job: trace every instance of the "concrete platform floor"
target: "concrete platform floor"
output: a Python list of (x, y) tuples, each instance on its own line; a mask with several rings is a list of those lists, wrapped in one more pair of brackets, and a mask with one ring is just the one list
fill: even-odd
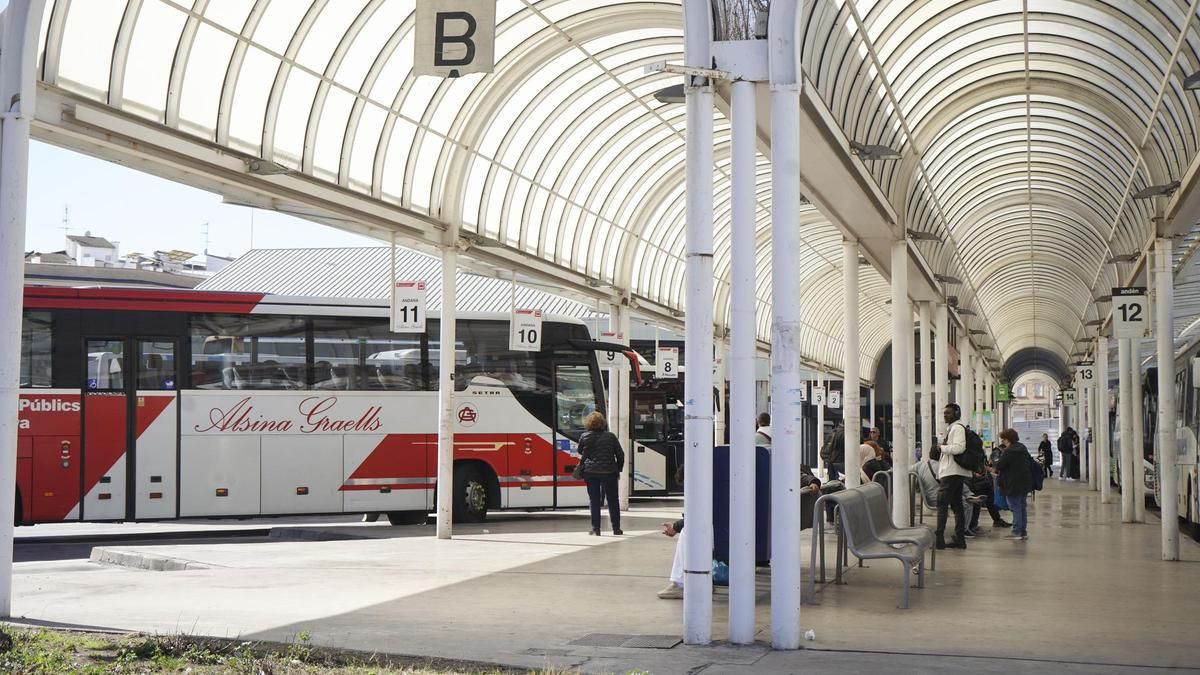
[[(640, 507), (628, 515), (625, 537), (589, 537), (583, 514), (501, 515), (483, 526), (457, 526), (454, 541), (436, 541), (430, 527), (389, 528), (394, 538), (320, 542), (246, 541), (102, 547), (130, 555), (189, 563), (184, 571), (149, 571), (69, 559), (17, 563), (13, 614), (31, 622), (288, 641), (306, 630), (314, 643), (354, 649), (479, 660), (518, 666), (578, 668), (586, 672), (718, 673), (829, 672), (1124, 673), (1200, 669), (1200, 546), (1183, 537), (1183, 563), (1159, 561), (1159, 524), (1120, 525), (1118, 504), (1104, 505), (1082, 486), (1051, 481), (1032, 506), (1029, 542), (1003, 541), (997, 531), (971, 541), (968, 551), (944, 551), (925, 589), (913, 589), (910, 610), (896, 610), (898, 568), (891, 560), (850, 571), (847, 585), (821, 587), (816, 604), (802, 607), (802, 624), (817, 634), (799, 653), (769, 650), (769, 570), (758, 573), (760, 644), (744, 647), (725, 645), (652, 649), (573, 645), (593, 634), (678, 636), (681, 632), (681, 602), (658, 600), (675, 544), (658, 533), (659, 524), (678, 512)], [(725, 639), (726, 597), (722, 589), (714, 598), (714, 638)]]

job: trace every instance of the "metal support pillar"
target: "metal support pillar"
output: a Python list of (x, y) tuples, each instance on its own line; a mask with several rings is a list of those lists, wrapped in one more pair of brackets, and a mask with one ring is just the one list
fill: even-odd
[(1097, 416), (1099, 433), (1096, 437), (1098, 441), (1096, 454), (1098, 461), (1096, 475), (1102, 503), (1111, 503), (1111, 438), (1109, 424), (1110, 417), (1108, 404), (1109, 398), (1109, 381), (1108, 370), (1109, 348), (1108, 338), (1102, 336), (1097, 340), (1096, 362)]
[(731, 240), (732, 265), (731, 274), (731, 361), (729, 521), (729, 640), (736, 645), (753, 643), (755, 630), (755, 442), (755, 372), (754, 363), (756, 344), (755, 293), (755, 226), (756, 150), (755, 85), (751, 82), (739, 80), (731, 84), (732, 223)]
[[(712, 587), (711, 568), (713, 540), (712, 524), (713, 444), (712, 354), (713, 348), (713, 89), (710, 81), (700, 76), (685, 76), (686, 120), (686, 298), (685, 349), (688, 365), (685, 381), (685, 520), (687, 527), (684, 564), (683, 637), (686, 644), (708, 644), (712, 634)], [(683, 0), (685, 63), (692, 68), (711, 68), (711, 4), (706, 0)]]
[(852, 487), (860, 485), (859, 446), (861, 441), (860, 372), (859, 272), (859, 248), (856, 241), (844, 240), (843, 245), (844, 345), (843, 411), (846, 458), (846, 485)]
[(1132, 340), (1128, 338), (1118, 339), (1119, 394), (1118, 399), (1120, 410), (1119, 418), (1120, 428), (1120, 478), (1121, 486), (1122, 522), (1127, 523), (1135, 522), (1135, 501), (1137, 494), (1134, 484), (1134, 474), (1135, 455), (1133, 439), (1134, 432), (1133, 411)]
[[(824, 429), (825, 407), (825, 403), (820, 404), (816, 404), (814, 395), (814, 404), (816, 417), (817, 476), (823, 480), (828, 480), (835, 477), (826, 473), (827, 468), (820, 451), (826, 441), (826, 437)], [(816, 387), (826, 388), (826, 384), (823, 371), (817, 371)], [(828, 390), (826, 390), (825, 395), (826, 401), (828, 396)]]
[(941, 410), (949, 400), (947, 395), (949, 378), (949, 322), (947, 304), (938, 302), (935, 306), (934, 317), (935, 334), (934, 371), (933, 379), (934, 387), (934, 402), (932, 414), (936, 433), (934, 444), (944, 437), (947, 429)]
[(974, 429), (974, 415), (973, 417), (975, 398), (974, 388), (975, 382), (974, 377), (975, 373), (972, 355), (972, 347), (964, 329), (960, 342), (960, 397), (958, 401), (961, 411), (963, 421)]
[(908, 311), (909, 330), (906, 335), (907, 339), (906, 353), (907, 357), (907, 380), (908, 404), (904, 409), (904, 415), (907, 433), (907, 444), (905, 448), (907, 452), (909, 466), (915, 462), (916, 448), (918, 441), (916, 424), (917, 414), (915, 406), (918, 390), (916, 382), (915, 334), (918, 330), (912, 319), (915, 313), (913, 303), (909, 302), (905, 305)]
[(771, 483), (771, 643), (775, 649), (798, 649), (801, 644), (800, 610), (801, 592), (800, 568), (801, 514), (800, 468), (802, 416), (800, 361), (801, 321), (801, 287), (793, 256), (801, 248), (800, 215), (800, 142), (799, 50), (793, 41), (799, 21), (798, 3), (782, 2), (772, 7), (769, 15), (772, 148), (772, 277), (773, 301), (771, 369), (773, 439)]
[(876, 427), (876, 388), (873, 382), (869, 390), (869, 409), (868, 413), (869, 419), (869, 425), (872, 429)]
[(1086, 470), (1087, 422), (1087, 406), (1086, 392), (1080, 380), (1076, 376), (1076, 403), (1075, 407), (1076, 429), (1080, 437), (1079, 455), (1076, 459), (1080, 475), (1078, 479), (1082, 482), (1086, 480)]
[(910, 511), (908, 475), (910, 463), (911, 444), (908, 434), (908, 419), (911, 419), (909, 375), (912, 358), (908, 350), (913, 332), (911, 309), (908, 296), (908, 250), (906, 241), (902, 239), (892, 243), (891, 258), (892, 333), (893, 453), (892, 515), (895, 523), (902, 524), (909, 522)]
[(1131, 344), (1131, 381), (1132, 425), (1133, 435), (1132, 444), (1134, 455), (1132, 459), (1133, 487), (1135, 492), (1134, 507), (1134, 522), (1142, 523), (1146, 522), (1145, 498), (1146, 494), (1145, 488), (1143, 394), (1143, 385), (1140, 372), (1140, 340), (1134, 339)]
[(726, 431), (725, 415), (723, 411), (726, 404), (726, 396), (728, 376), (729, 345), (727, 341), (722, 339), (715, 342), (716, 355), (714, 359), (714, 387), (719, 394), (720, 408), (714, 411), (714, 445), (725, 445)]
[[(621, 367), (612, 368), (609, 372), (608, 411), (609, 430), (617, 436), (622, 448), (631, 448), (628, 418), (631, 407), (630, 386), (630, 373), (626, 364), (622, 362)], [(611, 303), (609, 314), (609, 331), (618, 333), (628, 340), (630, 335), (630, 310), (622, 303)], [(621, 511), (629, 510), (629, 501), (632, 483), (632, 461), (626, 461), (624, 470), (619, 477), (619, 497)], [(657, 349), (654, 356), (657, 360)], [(656, 336), (658, 331), (656, 326), (655, 330)]]
[(1157, 475), (1160, 498), (1162, 559), (1168, 561), (1179, 560), (1178, 485), (1178, 463), (1176, 446), (1177, 420), (1175, 378), (1174, 326), (1174, 285), (1172, 265), (1172, 240), (1160, 237), (1155, 243), (1156, 327), (1159, 403), (1158, 408), (1158, 450)]
[(0, 16), (0, 109), (0, 327), (0, 426), (0, 618), (9, 618), (11, 614), (18, 418), (25, 231), (27, 214), (30, 126), (36, 107), (35, 65), (37, 60), (38, 34), (45, 5), (44, 0), (12, 0)]
[(931, 347), (932, 342), (931, 307), (929, 302), (919, 302), (920, 336), (920, 419), (922, 456), (927, 457), (934, 442), (934, 432), (936, 413), (932, 400), (933, 358)]
[(454, 410), (456, 322), (456, 278), (458, 251), (454, 243), (457, 227), (446, 233), (451, 242), (442, 249), (442, 275), (441, 306), (439, 326), (439, 373), (438, 377), (439, 395), (437, 477), (437, 504), (436, 535), (438, 539), (450, 539), (452, 535), (454, 467)]

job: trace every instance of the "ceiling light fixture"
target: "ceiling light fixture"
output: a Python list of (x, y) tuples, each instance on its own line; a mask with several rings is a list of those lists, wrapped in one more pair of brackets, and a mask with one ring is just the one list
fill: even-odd
[(685, 103), (686, 99), (683, 83), (663, 88), (654, 92), (653, 97), (661, 103), (668, 104), (680, 104)]
[(953, 284), (957, 284), (961, 285), (962, 281), (954, 276), (943, 274), (935, 274), (935, 279), (942, 283)]
[(955, 311), (961, 316), (976, 316), (977, 314), (975, 311), (968, 308), (959, 308)]
[(985, 335), (986, 331), (985, 330), (977, 329), (971, 329), (967, 332), (971, 335)]
[(850, 141), (850, 149), (853, 154), (865, 161), (873, 161), (896, 160), (902, 157), (900, 152), (886, 145), (866, 144), (855, 141)]
[(906, 230), (908, 237), (916, 241), (941, 241), (941, 237), (933, 233), (920, 231), (909, 228)]
[(1196, 71), (1185, 78), (1183, 88), (1188, 91), (1193, 91), (1200, 90), (1200, 71)]
[(277, 163), (262, 159), (254, 158), (244, 160), (247, 173), (254, 175), (266, 176), (269, 175), (279, 175), (291, 173), (292, 170), (287, 167)]
[(1140, 253), (1133, 253), (1131, 254), (1120, 254), (1114, 255), (1107, 260), (1108, 264), (1125, 263), (1135, 263), (1140, 257)]
[(1169, 183), (1149, 186), (1133, 194), (1134, 199), (1142, 200), (1160, 196), (1168, 196), (1174, 193), (1181, 185), (1180, 181), (1176, 180)]

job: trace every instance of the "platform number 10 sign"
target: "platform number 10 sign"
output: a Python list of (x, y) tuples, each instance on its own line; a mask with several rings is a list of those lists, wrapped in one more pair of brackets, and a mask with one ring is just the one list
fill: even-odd
[(1112, 289), (1113, 319), (1113, 335), (1117, 338), (1141, 338), (1150, 336), (1149, 305), (1146, 287), (1121, 287)]
[(510, 350), (535, 352), (541, 349), (542, 324), (543, 314), (542, 309), (513, 309), (510, 324)]

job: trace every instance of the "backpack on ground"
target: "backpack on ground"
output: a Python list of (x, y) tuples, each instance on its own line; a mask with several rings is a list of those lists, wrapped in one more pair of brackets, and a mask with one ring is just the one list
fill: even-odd
[(964, 452), (952, 456), (959, 466), (972, 472), (978, 472), (984, 469), (986, 456), (983, 449), (983, 441), (977, 433), (964, 424), (966, 440), (966, 446)]
[(1043, 465), (1030, 455), (1028, 464), (1031, 475), (1031, 485), (1033, 491), (1041, 491), (1044, 486), (1044, 480), (1045, 474)]

